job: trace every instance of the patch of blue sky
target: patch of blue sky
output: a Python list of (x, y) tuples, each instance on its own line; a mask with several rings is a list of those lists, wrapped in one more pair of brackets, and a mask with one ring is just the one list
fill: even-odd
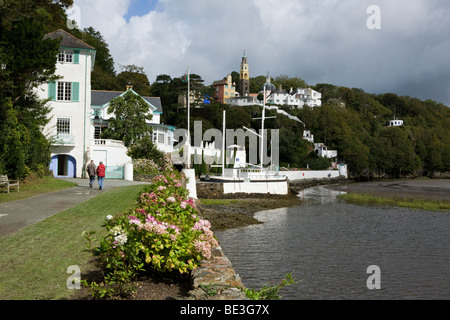
[(124, 17), (128, 23), (133, 16), (143, 16), (147, 14), (151, 11), (155, 11), (158, 10), (158, 0), (131, 0), (130, 3), (127, 14)]

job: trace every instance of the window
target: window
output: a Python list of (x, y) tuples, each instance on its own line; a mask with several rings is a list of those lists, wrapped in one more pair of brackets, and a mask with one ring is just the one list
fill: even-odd
[(59, 51), (58, 58), (58, 62), (62, 62), (61, 63), (65, 62), (65, 55), (64, 51), (60, 52)]
[(65, 62), (70, 63), (74, 62), (73, 61), (73, 53), (71, 52), (66, 52), (65, 57)]
[(72, 84), (73, 83), (67, 82), (58, 82), (57, 91), (57, 100), (62, 101), (69, 101), (71, 100)]
[(58, 57), (58, 62), (63, 63), (71, 63), (75, 62), (73, 60), (74, 52), (70, 50), (63, 50), (59, 52)]
[(70, 118), (57, 118), (57, 134), (60, 135), (70, 135)]
[(69, 101), (78, 102), (80, 93), (80, 82), (49, 82), (48, 87), (48, 99), (55, 101), (55, 100), (62, 101)]
[(99, 139), (101, 138), (102, 128), (103, 127), (96, 126), (94, 129), (94, 139)]
[(163, 144), (164, 144), (165, 139), (165, 135), (162, 133), (158, 133), (158, 143)]

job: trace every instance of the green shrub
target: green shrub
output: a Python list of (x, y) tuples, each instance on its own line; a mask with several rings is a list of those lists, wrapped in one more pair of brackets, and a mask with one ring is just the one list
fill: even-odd
[(196, 268), (204, 258), (209, 259), (211, 255), (211, 249), (218, 245), (217, 241), (211, 230), (209, 221), (200, 219), (193, 200), (188, 197), (189, 192), (184, 188), (181, 174), (176, 171), (170, 170), (156, 177), (150, 185), (145, 187), (137, 198), (137, 205), (132, 211), (112, 216), (108, 216), (105, 225), (108, 234), (100, 239), (100, 246), (92, 248), (92, 233), (84, 233), (89, 247), (96, 258), (104, 277), (104, 285), (84, 282), (91, 290), (93, 296), (97, 298), (111, 297), (117, 294), (126, 295), (136, 289), (130, 284), (144, 273), (154, 271), (187, 273)]
[(133, 171), (134, 175), (147, 175), (154, 176), (159, 175), (161, 171), (161, 167), (151, 159), (146, 159), (142, 158), (144, 159), (136, 159), (132, 161), (133, 165)]
[(247, 297), (251, 300), (280, 300), (281, 296), (278, 291), (283, 288), (295, 284), (301, 281), (296, 282), (294, 278), (292, 277), (292, 273), (286, 273), (285, 278), (280, 281), (277, 285), (267, 283), (262, 287), (258, 290), (248, 288), (244, 291)]

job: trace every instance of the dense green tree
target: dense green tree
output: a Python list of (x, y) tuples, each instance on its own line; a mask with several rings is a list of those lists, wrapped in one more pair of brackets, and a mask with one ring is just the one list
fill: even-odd
[(67, 30), (67, 17), (66, 10), (73, 5), (73, 0), (2, 0), (0, 3), (0, 14), (2, 27), (10, 28), (12, 23), (25, 19), (32, 19), (42, 23), (43, 31), (44, 34), (54, 31), (61, 28)]
[[(23, 178), (33, 170), (40, 170), (48, 165), (50, 156), (49, 143), (40, 131), (48, 121), (49, 109), (45, 101), (39, 100), (36, 89), (39, 85), (55, 79), (54, 72), (56, 68), (56, 59), (59, 48), (59, 40), (44, 39), (45, 30), (44, 23), (30, 15), (29, 19), (25, 13), (21, 19), (17, 17), (1, 20), (0, 38), (0, 159), (2, 163), (0, 169), (12, 178)], [(35, 5), (34, 10), (40, 10)], [(28, 12), (34, 12), (29, 7)]]
[(153, 142), (149, 134), (144, 134), (142, 137), (129, 147), (128, 155), (133, 159), (150, 159), (160, 166), (163, 166), (163, 156), (161, 151), (159, 151)]
[[(186, 98), (188, 88), (187, 79), (187, 75), (179, 77), (173, 78), (165, 74), (161, 74), (156, 77), (156, 81), (151, 85), (151, 95), (160, 97), (162, 102), (164, 122), (179, 127), (186, 127), (186, 111), (181, 109), (180, 110), (180, 105), (178, 100), (180, 96)], [(191, 105), (192, 109), (202, 106), (203, 95), (207, 89), (204, 84), (204, 81), (199, 74), (191, 74), (189, 75), (191, 95), (195, 93), (196, 101), (192, 102)]]
[(73, 35), (95, 48), (96, 52), (94, 68), (93, 72), (91, 74), (91, 86), (92, 90), (126, 90), (123, 87), (119, 89), (118, 86), (114, 64), (114, 60), (109, 51), (109, 46), (99, 31), (96, 31), (93, 27), (89, 27), (81, 30), (75, 28), (70, 31)]
[(145, 68), (134, 65), (128, 65), (124, 66), (121, 66), (121, 72), (117, 76), (117, 90), (124, 91), (128, 85), (133, 85), (133, 90), (142, 96), (151, 96), (151, 91), (150, 82), (147, 76), (144, 71)]
[(111, 100), (108, 109), (108, 113), (114, 115), (114, 116), (109, 119), (109, 127), (102, 134), (102, 138), (121, 140), (127, 147), (137, 143), (144, 135), (151, 133), (151, 127), (147, 126), (147, 121), (152, 119), (152, 115), (150, 113), (150, 106), (141, 96), (137, 95), (131, 91), (127, 91), (124, 95)]
[(276, 77), (274, 81), (273, 80), (274, 85), (278, 88), (279, 85), (281, 85), (283, 89), (289, 92), (291, 89), (294, 90), (298, 88), (307, 88), (308, 84), (302, 79), (298, 77), (290, 77), (286, 75), (281, 75), (277, 77)]

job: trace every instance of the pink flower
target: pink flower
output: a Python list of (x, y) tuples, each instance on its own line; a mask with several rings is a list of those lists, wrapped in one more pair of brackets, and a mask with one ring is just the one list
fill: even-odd
[(145, 209), (137, 209), (136, 207), (135, 211), (138, 213), (145, 215), (146, 214)]
[(168, 201), (166, 202), (174, 203), (176, 201), (174, 197), (172, 196), (168, 197), (166, 200)]

